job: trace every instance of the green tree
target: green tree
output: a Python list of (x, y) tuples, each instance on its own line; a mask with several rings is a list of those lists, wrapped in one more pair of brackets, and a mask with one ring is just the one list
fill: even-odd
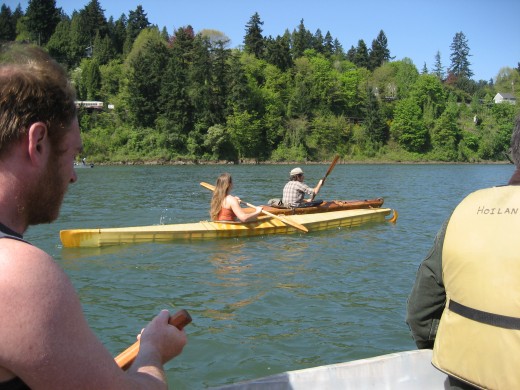
[(118, 97), (123, 77), (124, 68), (120, 60), (112, 60), (105, 65), (101, 65), (99, 69), (101, 76), (101, 83), (99, 93), (101, 100), (105, 102), (115, 101)]
[(80, 9), (80, 14), (83, 19), (86, 26), (86, 32), (88, 35), (89, 42), (93, 42), (97, 34), (102, 38), (106, 36), (108, 32), (108, 27), (106, 19), (104, 15), (104, 10), (102, 9), (98, 0), (91, 0), (81, 11)]
[(262, 99), (264, 105), (263, 124), (266, 130), (266, 147), (265, 155), (267, 156), (279, 144), (282, 139), (284, 130), (284, 120), (286, 117), (286, 104), (288, 93), (288, 86), (290, 83), (290, 77), (287, 72), (283, 72), (276, 66), (267, 64), (264, 71), (265, 77), (265, 82), (261, 89)]
[(397, 70), (396, 72), (395, 81), (397, 89), (397, 97), (400, 99), (404, 99), (408, 97), (412, 89), (415, 82), (419, 76), (417, 69), (413, 63), (411, 59), (405, 57), (400, 61), (391, 62), (391, 66), (395, 66)]
[(365, 40), (360, 39), (358, 42), (358, 46), (357, 46), (353, 60), (354, 64), (359, 67), (363, 67), (369, 69), (370, 64), (369, 59), (369, 55), (367, 47), (364, 41)]
[(79, 91), (81, 91), (81, 95), (77, 96), (82, 100), (99, 100), (100, 96), (99, 93), (101, 85), (101, 74), (99, 68), (99, 63), (94, 59), (83, 59), (80, 66), (81, 70), (81, 79), (79, 85)]
[(450, 72), (458, 78), (465, 78), (469, 79), (473, 76), (473, 72), (471, 71), (470, 66), (469, 57), (471, 56), (469, 53), (470, 50), (468, 45), (468, 41), (466, 37), (463, 32), (456, 33), (450, 46), (451, 50), (452, 50), (450, 58), (451, 60)]
[(191, 26), (178, 28), (174, 33), (173, 41), (167, 66), (162, 71), (162, 84), (160, 90), (160, 107), (161, 127), (162, 131), (168, 133), (171, 146), (178, 151), (185, 151), (187, 137), (194, 128), (194, 116), (195, 114), (193, 102), (190, 96), (190, 73), (193, 61), (193, 55), (195, 35)]
[(335, 38), (333, 44), (333, 52), (335, 57), (339, 59), (344, 59), (345, 55), (344, 50), (341, 44), (337, 38)]
[(122, 14), (119, 19), (114, 22), (112, 16), (107, 23), (109, 34), (108, 34), (111, 40), (111, 46), (115, 53), (120, 55), (123, 53), (125, 40), (126, 38), (127, 20), (126, 15)]
[(14, 41), (16, 37), (16, 22), (14, 19), (12, 12), (10, 8), (4, 4), (0, 8), (0, 42), (5, 41)]
[(287, 31), (282, 37), (278, 36), (274, 39), (269, 36), (265, 41), (266, 49), (265, 53), (265, 57), (266, 61), (278, 67), (283, 71), (287, 71), (289, 69), (293, 66), (293, 62), (291, 54), (291, 45), (290, 35)]
[(74, 57), (71, 45), (71, 21), (68, 19), (63, 19), (56, 27), (54, 34), (51, 37), (46, 47), (50, 55), (61, 63), (67, 65), (71, 68), (74, 63), (72, 60)]
[(355, 63), (356, 57), (356, 49), (354, 46), (350, 46), (352, 47), (347, 51), (346, 55), (346, 59), (351, 62), (354, 63)]
[(444, 68), (441, 61), (441, 56), (440, 51), (437, 51), (436, 55), (435, 56), (435, 61), (433, 70), (433, 74), (434, 74), (440, 79), (438, 80), (443, 80), (445, 76), (445, 73)]
[(346, 118), (342, 116), (337, 116), (326, 113), (320, 113), (314, 117), (311, 123), (311, 132), (310, 136), (306, 138), (306, 144), (310, 152), (311, 158), (318, 160), (324, 160), (331, 157), (338, 149), (339, 146), (347, 144), (351, 135), (349, 131), (350, 130)]
[(367, 92), (367, 101), (365, 105), (365, 112), (364, 120), (362, 125), (366, 135), (366, 139), (369, 143), (370, 147), (379, 148), (383, 146), (388, 141), (389, 135), (389, 129), (384, 117), (378, 100), (372, 91)]
[(227, 126), (233, 146), (237, 150), (239, 158), (252, 158), (256, 161), (260, 160), (263, 153), (263, 144), (264, 138), (262, 132), (262, 125), (260, 120), (256, 118), (256, 114), (245, 111), (235, 111), (227, 119)]
[(313, 38), (312, 34), (305, 28), (304, 21), (302, 18), (299, 25), (298, 24), (298, 29), (293, 31), (292, 36), (292, 54), (294, 59), (295, 59), (304, 55), (305, 50), (312, 48), (312, 44)]
[(204, 140), (204, 145), (211, 153), (211, 158), (215, 160), (226, 160), (236, 162), (238, 162), (238, 153), (231, 141), (231, 137), (227, 129), (222, 125), (216, 125), (209, 128)]
[(369, 56), (368, 69), (373, 70), (380, 66), (391, 59), (390, 52), (388, 48), (388, 42), (385, 33), (381, 29), (376, 39), (372, 41), (372, 44)]
[(504, 92), (513, 93), (520, 88), (520, 72), (516, 69), (508, 67), (504, 67), (500, 69), (495, 78), (495, 89), (499, 92)]
[(126, 61), (127, 71), (127, 80), (125, 102), (128, 112), (130, 123), (136, 127), (153, 127), (160, 111), (159, 98), (168, 57), (168, 52), (165, 41), (164, 43), (157, 28), (143, 30), (136, 40), (135, 44)]
[(263, 58), (264, 52), (264, 39), (262, 35), (262, 30), (261, 26), (265, 23), (260, 19), (258, 12), (255, 12), (246, 25), (246, 34), (244, 38), (244, 48), (247, 53), (252, 54), (257, 58)]
[(401, 100), (397, 103), (394, 114), (394, 118), (390, 130), (392, 136), (406, 151), (420, 153), (425, 151), (429, 142), (428, 141), (428, 132), (423, 123), (421, 109), (417, 104), (414, 99), (409, 98)]
[(142, 31), (150, 26), (150, 22), (148, 20), (147, 15), (141, 5), (138, 5), (134, 11), (129, 11), (129, 13), (126, 25), (126, 35), (123, 50), (124, 53), (129, 53), (135, 40)]
[(325, 36), (323, 44), (324, 48), (324, 52), (325, 56), (330, 57), (334, 54), (334, 41), (329, 31), (328, 30)]
[(60, 20), (60, 9), (56, 8), (56, 0), (29, 0), (25, 15), (26, 19), (25, 24), (30, 35), (30, 39), (39, 45), (44, 46), (48, 42)]
[(318, 28), (315, 33), (312, 40), (312, 48), (318, 53), (323, 54), (324, 52), (324, 38), (320, 29)]
[(213, 116), (212, 123), (224, 124), (226, 115), (227, 105), (227, 98), (229, 91), (229, 82), (228, 82), (230, 70), (229, 59), (231, 55), (231, 51), (225, 47), (230, 40), (227, 38), (213, 41), (211, 51), (212, 81), (212, 92), (211, 111)]
[(444, 87), (439, 79), (435, 75), (429, 74), (420, 74), (411, 89), (410, 95), (421, 109), (423, 113), (426, 111), (426, 107), (429, 105), (432, 110), (433, 118), (436, 118), (444, 111), (447, 98), (447, 94)]
[(458, 112), (456, 104), (451, 103), (448, 107), (435, 122), (435, 125), (432, 132), (431, 139), (434, 153), (437, 158), (444, 161), (456, 161), (458, 157), (458, 146), (463, 134), (457, 123), (458, 117)]
[[(82, 58), (92, 56), (92, 51), (91, 30), (88, 24), (88, 21), (81, 12), (74, 12), (71, 19), (69, 33), (69, 41), (68, 45), (69, 51), (69, 57), (68, 61), (71, 65), (73, 67), (80, 63)], [(66, 27), (60, 34), (60, 41), (62, 38), (62, 34), (66, 31)]]
[(189, 68), (189, 82), (188, 93), (193, 106), (193, 120), (195, 127), (200, 127), (206, 131), (208, 127), (216, 123), (215, 118), (213, 114), (212, 105), (214, 101), (213, 94), (215, 90), (213, 84), (213, 66), (210, 49), (211, 45), (209, 38), (199, 34), (193, 39), (192, 50), (192, 55), (191, 64)]
[(308, 58), (304, 57), (300, 57), (295, 60), (293, 84), (290, 92), (287, 111), (289, 117), (305, 117), (312, 111), (313, 107), (312, 105), (313, 101), (311, 94), (313, 88), (312, 81), (312, 66)]

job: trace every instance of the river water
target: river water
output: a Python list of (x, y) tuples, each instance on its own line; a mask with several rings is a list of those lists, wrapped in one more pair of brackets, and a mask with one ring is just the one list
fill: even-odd
[[(186, 328), (189, 340), (183, 354), (166, 365), (170, 389), (202, 389), (298, 369), (347, 361), (416, 348), (404, 321), (406, 302), (419, 264), (428, 251), (439, 227), (462, 197), (477, 189), (506, 183), (514, 170), (512, 165), (389, 165), (337, 164), (317, 197), (325, 199), (361, 199), (385, 197), (384, 207), (396, 209), (400, 215), (397, 224), (381, 223), (324, 232), (196, 242), (155, 243), (83, 249), (61, 248), (59, 229), (133, 226), (193, 222), (208, 219), (210, 192), (198, 184), (202, 181), (213, 183), (224, 170), (232, 174), (235, 187), (234, 193), (249, 203), (261, 204), (280, 196), (292, 165), (143, 166), (112, 166), (78, 170), (79, 181), (70, 187), (59, 218), (55, 223), (31, 228), (25, 237), (52, 255), (70, 277), (80, 296), (88, 322), (114, 356), (134, 342), (136, 333), (161, 309), (166, 307), (172, 312), (185, 307), (191, 314), (194, 322)], [(328, 165), (302, 165), (307, 183), (314, 186), (327, 170)]]

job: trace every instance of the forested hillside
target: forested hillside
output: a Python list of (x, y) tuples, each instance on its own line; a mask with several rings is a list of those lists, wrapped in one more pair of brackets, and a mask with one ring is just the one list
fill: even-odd
[[(26, 10), (12, 10), (4, 4), (0, 11), (0, 41), (24, 41), (43, 46), (68, 69), (81, 101), (103, 101), (103, 111), (81, 108), (80, 119), (86, 157), (91, 162), (108, 162), (243, 161), (321, 161), (339, 153), (344, 160), (373, 161), (445, 161), (464, 162), (505, 160), (515, 116), (520, 112), (519, 98), (520, 67), (498, 69), (495, 80), (472, 80), (469, 42), (462, 31), (454, 34), (448, 65), (438, 52), (431, 54), (436, 63), (431, 70), (425, 65), (419, 70), (409, 58), (397, 59), (391, 56), (391, 45), (382, 29), (368, 47), (362, 39), (347, 49), (326, 30), (308, 31), (303, 20), (274, 37), (262, 35), (262, 19), (256, 12), (245, 25), (243, 46), (231, 49), (225, 32), (201, 29), (197, 34), (189, 21), (169, 35), (165, 27), (154, 26), (141, 6), (116, 20), (106, 18), (99, 0), (91, 0), (79, 11), (67, 16), (50, 0), (31, 0)], [(517, 102), (496, 104), (493, 99), (498, 92), (516, 96)]]

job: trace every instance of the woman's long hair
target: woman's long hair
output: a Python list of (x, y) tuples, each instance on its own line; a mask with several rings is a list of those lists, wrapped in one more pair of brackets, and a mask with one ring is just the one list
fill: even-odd
[(230, 173), (222, 173), (217, 179), (211, 202), (210, 214), (211, 220), (216, 221), (221, 210), (223, 202), (229, 191), (232, 185), (232, 179)]

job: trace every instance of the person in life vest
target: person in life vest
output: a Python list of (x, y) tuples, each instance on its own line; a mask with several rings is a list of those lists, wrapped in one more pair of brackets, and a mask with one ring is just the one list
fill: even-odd
[(448, 375), (453, 388), (520, 389), (520, 254), (517, 243), (520, 230), (520, 116), (518, 116), (511, 139), (511, 153), (516, 168), (507, 185), (479, 190), (467, 196), (456, 208), (437, 234), (433, 248), (418, 269), (416, 280), (408, 300), (406, 321), (418, 348), (433, 348), (432, 364)]

